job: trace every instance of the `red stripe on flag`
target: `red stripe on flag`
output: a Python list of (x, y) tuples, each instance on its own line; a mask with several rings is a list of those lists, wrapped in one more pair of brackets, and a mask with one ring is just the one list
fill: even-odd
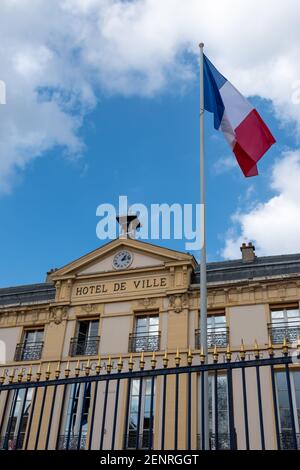
[(245, 176), (249, 177), (252, 176), (256, 176), (258, 173), (256, 164), (267, 151), (276, 141), (268, 128), (256, 110), (254, 109), (235, 130), (236, 138), (236, 142), (233, 151), (242, 170)]

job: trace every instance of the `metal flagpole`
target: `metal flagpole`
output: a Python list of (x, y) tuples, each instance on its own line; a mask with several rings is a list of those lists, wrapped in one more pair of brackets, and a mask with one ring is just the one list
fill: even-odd
[[(206, 268), (206, 217), (205, 194), (205, 162), (204, 155), (205, 151), (204, 142), (204, 115), (205, 111), (204, 106), (204, 43), (199, 43), (200, 53), (200, 205), (201, 211), (200, 218), (201, 240), (200, 280), (200, 340), (202, 353), (205, 354), (205, 360), (207, 363), (207, 354), (208, 350), (207, 343), (207, 291)], [(202, 380), (204, 382), (202, 387), (203, 395), (201, 398), (203, 402), (202, 405), (202, 427), (201, 431), (202, 439), (202, 448), (209, 449), (208, 401), (208, 374), (204, 372)]]

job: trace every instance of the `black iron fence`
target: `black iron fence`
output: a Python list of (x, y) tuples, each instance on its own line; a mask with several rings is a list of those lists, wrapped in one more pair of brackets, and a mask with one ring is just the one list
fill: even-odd
[[(150, 354), (131, 357), (124, 362), (120, 359), (99, 361), (92, 373), (89, 360), (82, 369), (75, 365), (72, 371), (68, 364), (64, 370), (52, 370), (48, 365), (35, 371), (20, 372), (15, 379), (13, 370), (9, 376), (0, 375), (0, 444), (2, 449), (110, 449), (139, 449), (172, 450), (215, 449), (297, 449), (299, 445), (299, 418), (295, 407), (291, 376), (296, 369), (295, 358), (299, 360), (299, 349), (292, 357), (285, 343), (282, 350), (275, 350), (271, 346), (263, 352), (253, 349), (251, 359), (242, 347), (238, 357), (233, 359), (229, 348), (223, 358), (215, 348), (209, 364), (204, 356), (189, 352), (160, 355)], [(288, 416), (288, 428), (284, 430), (279, 404), (276, 375), (280, 370), (286, 389), (285, 412)], [(205, 424), (205, 402), (202, 398), (208, 382), (209, 426)], [(267, 403), (270, 408), (266, 416), (263, 403)]]

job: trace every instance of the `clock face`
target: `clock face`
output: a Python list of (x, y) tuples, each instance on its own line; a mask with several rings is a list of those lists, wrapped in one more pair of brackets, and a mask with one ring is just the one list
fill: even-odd
[(131, 264), (133, 260), (133, 255), (129, 252), (125, 250), (121, 250), (123, 251), (120, 251), (114, 256), (113, 261), (113, 265), (114, 269), (124, 269), (128, 268)]

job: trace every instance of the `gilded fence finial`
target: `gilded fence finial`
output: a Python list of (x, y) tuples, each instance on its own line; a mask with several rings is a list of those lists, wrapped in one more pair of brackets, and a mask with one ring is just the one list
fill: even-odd
[(134, 363), (133, 361), (133, 357), (131, 353), (128, 363), (128, 368), (130, 372), (133, 370)]
[(85, 375), (88, 376), (89, 376), (91, 368), (90, 364), (90, 360), (89, 358), (85, 367)]
[(140, 370), (143, 370), (145, 366), (144, 353), (145, 352), (141, 352), (140, 362), (139, 366), (140, 364)]
[(226, 350), (226, 358), (227, 362), (230, 362), (232, 357), (232, 353), (230, 348), (230, 344), (228, 342)]
[(10, 375), (9, 376), (9, 383), (12, 383), (14, 379), (15, 371), (14, 367), (11, 371)]
[(254, 355), (256, 359), (259, 359), (260, 357), (260, 353), (258, 343), (256, 339), (255, 338), (254, 349)]
[(58, 379), (60, 375), (60, 362), (58, 362), (57, 365), (57, 367), (55, 371), (55, 378)]
[(40, 362), (39, 367), (36, 373), (36, 381), (40, 381), (42, 373), (41, 371), (42, 367), (42, 365)]
[(120, 356), (117, 366), (118, 373), (119, 372), (121, 372), (123, 367), (123, 363), (122, 356)]
[(98, 359), (98, 360), (95, 370), (96, 374), (99, 375), (101, 370), (101, 358), (99, 354)]
[(177, 348), (175, 359), (175, 363), (176, 367), (179, 367), (180, 365), (181, 358), (178, 347)]
[(156, 364), (157, 362), (155, 352), (154, 350), (152, 355), (151, 362), (151, 368), (154, 369), (156, 368)]
[(22, 382), (23, 378), (23, 372), (21, 371), (18, 375), (18, 381), (19, 383)]
[(112, 363), (111, 356), (109, 356), (108, 361), (106, 366), (106, 370), (108, 374), (110, 374), (112, 369)]
[(246, 354), (244, 344), (243, 338), (242, 340), (241, 338), (240, 354), (240, 358), (243, 362), (245, 360), (246, 356)]
[(30, 382), (32, 378), (32, 366), (30, 366), (30, 367), (27, 374), (27, 382)]
[(282, 351), (284, 356), (287, 356), (289, 351), (287, 340), (287, 339), (288, 338), (284, 337), (283, 345), (282, 347)]
[(193, 357), (192, 352), (190, 346), (188, 351), (187, 362), (190, 367), (191, 366), (193, 361)]
[(206, 357), (205, 355), (203, 346), (201, 346), (200, 355), (200, 361), (203, 365), (205, 362), (205, 357)]
[(217, 345), (214, 346), (213, 355), (213, 362), (216, 363), (218, 362), (218, 356), (219, 356), (218, 352)]
[(297, 341), (297, 350), (300, 351), (300, 336), (298, 336)]
[(65, 371), (65, 378), (68, 378), (70, 374), (70, 365), (68, 360), (67, 365)]
[(46, 380), (49, 380), (50, 379), (51, 371), (50, 363), (49, 361), (48, 365), (45, 375)]
[(168, 358), (168, 353), (166, 349), (165, 352), (163, 359), (163, 367), (166, 368), (167, 368), (169, 359)]
[(268, 346), (268, 352), (270, 357), (273, 357), (274, 355), (274, 347), (273, 347), (271, 335), (269, 335)]
[(80, 374), (80, 362), (78, 359), (75, 369), (75, 375), (77, 378)]
[(5, 376), (4, 371), (3, 369), (2, 376), (0, 376), (0, 385), (4, 385), (3, 384), (5, 380)]

